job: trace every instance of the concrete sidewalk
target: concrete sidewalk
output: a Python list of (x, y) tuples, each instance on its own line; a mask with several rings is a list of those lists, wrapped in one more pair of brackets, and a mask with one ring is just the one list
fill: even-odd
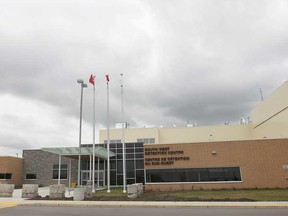
[(139, 201), (52, 201), (48, 200), (42, 201), (30, 200), (11, 202), (4, 201), (4, 202), (0, 200), (0, 208), (10, 207), (17, 206), (53, 206), (58, 207), (56, 206), (85, 207), (155, 207), (159, 208), (186, 207), (205, 207), (203, 208), (214, 207), (249, 208), (288, 208), (288, 202), (161, 202)]
[[(25, 198), (21, 198), (22, 193), (22, 189), (14, 189), (13, 197), (1, 198), (0, 196), (0, 209), (3, 208), (17, 206), (17, 205), (22, 206), (70, 206), (103, 207), (157, 207), (161, 208), (170, 207), (233, 207), (268, 208), (274, 207), (277, 208), (288, 208), (288, 202), (179, 202), (174, 202), (159, 201), (155, 202), (149, 201), (77, 201), (67, 200), (63, 201), (61, 200), (57, 201), (53, 200), (30, 200)], [(49, 194), (49, 187), (40, 187), (38, 191), (39, 195), (43, 197)], [(73, 191), (66, 190), (65, 197), (73, 197)]]
[(236, 207), (265, 208), (269, 208), (273, 207), (278, 208), (288, 208), (288, 202), (165, 202), (167, 201), (162, 202), (158, 201), (159, 202), (143, 201), (31, 201), (27, 202), (18, 202), (17, 205), (25, 206), (29, 205), (40, 206), (71, 206), (102, 207), (156, 207), (160, 208), (173, 207)]
[[(11, 197), (0, 197), (0, 202), (18, 202), (27, 201), (25, 200), (30, 201), (30, 200), (26, 198), (22, 198), (22, 189), (14, 189), (13, 196)], [(49, 195), (49, 193), (50, 187), (39, 187), (38, 189), (38, 193), (41, 197), (45, 197), (45, 196)], [(70, 188), (66, 188), (65, 193), (65, 197), (73, 197), (73, 192), (75, 191), (68, 189)]]
[[(19, 205), (23, 205), (23, 204), (27, 203), (31, 204), (33, 201), (26, 198), (22, 198), (22, 189), (14, 189), (14, 191), (12, 197), (0, 197), (0, 209), (2, 208), (11, 207)], [(39, 187), (38, 190), (38, 194), (43, 197), (44, 197), (50, 194), (49, 193), (50, 188), (48, 187)], [(66, 189), (65, 196), (68, 197), (73, 197), (73, 190)]]

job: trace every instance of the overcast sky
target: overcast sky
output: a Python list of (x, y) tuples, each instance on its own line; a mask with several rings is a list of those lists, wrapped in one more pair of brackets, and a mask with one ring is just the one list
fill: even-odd
[(260, 101), (260, 87), (265, 98), (288, 78), (288, 0), (281, 0), (222, 0), (213, 1), (203, 0), (90, 0), (0, 0), (0, 155), (21, 155), (22, 150), (47, 147), (78, 145), (80, 101), (80, 85), (75, 81), (81, 77), (88, 84), (88, 88), (84, 89), (83, 106), (83, 143), (92, 143), (93, 109), (93, 87), (88, 82), (90, 74), (95, 74), (96, 98), (96, 130), (106, 127), (106, 87), (105, 74), (110, 74), (110, 117), (111, 127), (121, 120), (120, 76), (123, 72), (124, 84), (125, 119), (132, 127), (155, 126), (174, 127), (184, 127), (188, 121), (200, 126), (209, 125), (223, 125), (227, 120), (232, 124), (239, 124), (240, 118), (250, 116), (250, 112)]

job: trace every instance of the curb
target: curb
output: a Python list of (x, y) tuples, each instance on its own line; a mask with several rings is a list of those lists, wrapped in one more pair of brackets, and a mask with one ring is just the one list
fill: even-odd
[(1, 207), (1, 203), (5, 206), (48, 206), (82, 207), (136, 207), (171, 208), (195, 207), (210, 208), (208, 207), (218, 208), (216, 207), (223, 208), (230, 208), (228, 207), (235, 208), (288, 208), (288, 202), (156, 202), (134, 201), (130, 202), (122, 201), (113, 202), (101, 201), (21, 201), (23, 202), (0, 202), (0, 209)]

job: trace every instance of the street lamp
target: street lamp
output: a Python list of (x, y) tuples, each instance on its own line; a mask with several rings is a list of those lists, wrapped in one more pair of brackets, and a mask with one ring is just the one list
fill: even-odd
[(80, 108), (80, 121), (79, 138), (79, 148), (78, 165), (78, 179), (77, 184), (79, 187), (80, 183), (80, 178), (81, 162), (81, 140), (82, 124), (82, 111), (83, 95), (83, 88), (86, 88), (87, 86), (82, 79), (78, 79), (77, 82), (77, 83), (81, 84), (81, 91)]

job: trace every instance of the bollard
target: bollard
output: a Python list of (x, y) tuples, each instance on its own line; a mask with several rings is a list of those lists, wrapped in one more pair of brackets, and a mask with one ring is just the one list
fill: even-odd
[(13, 184), (0, 184), (0, 197), (12, 197), (14, 191), (15, 185)]
[(138, 194), (137, 185), (133, 184), (129, 185), (127, 185), (127, 194), (129, 198), (137, 198), (138, 196)]
[(22, 198), (33, 198), (39, 196), (38, 191), (38, 184), (23, 184), (22, 189)]
[(52, 198), (65, 198), (65, 185), (61, 184), (59, 185), (50, 185), (50, 190), (49, 197)]
[(73, 200), (76, 201), (82, 201), (84, 200), (85, 188), (80, 187), (76, 187), (75, 189), (74, 187), (74, 195)]
[(84, 197), (85, 199), (89, 199), (92, 198), (92, 186), (83, 186), (84, 190)]

